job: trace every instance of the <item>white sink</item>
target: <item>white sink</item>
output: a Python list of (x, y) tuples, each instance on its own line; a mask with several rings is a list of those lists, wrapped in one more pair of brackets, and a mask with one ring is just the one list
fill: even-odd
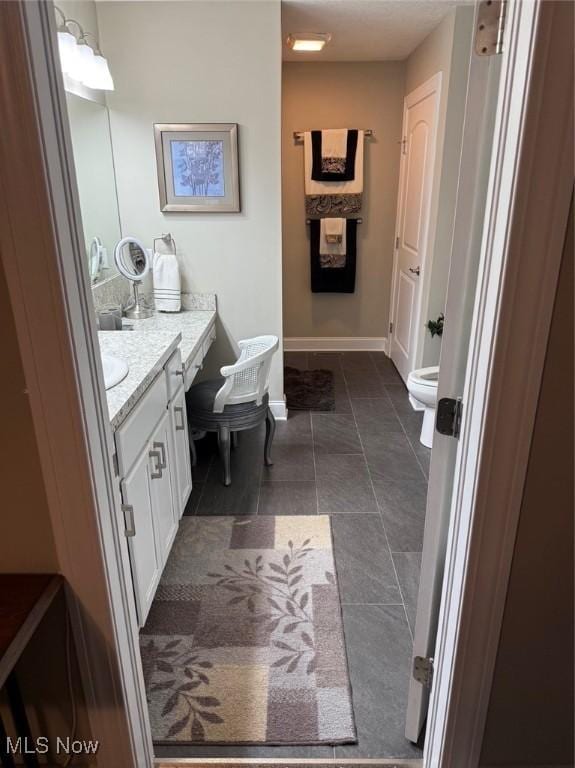
[(102, 360), (105, 389), (107, 390), (113, 387), (122, 381), (127, 375), (129, 371), (129, 366), (126, 361), (120, 358), (102, 353)]

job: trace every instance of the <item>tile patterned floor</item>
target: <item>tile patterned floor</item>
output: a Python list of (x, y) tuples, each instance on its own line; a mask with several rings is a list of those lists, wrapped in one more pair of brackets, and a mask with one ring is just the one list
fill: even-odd
[(373, 758), (419, 758), (422, 750), (404, 739), (403, 730), (423, 533), (430, 452), (419, 443), (422, 414), (411, 409), (406, 390), (391, 361), (382, 353), (285, 353), (285, 364), (300, 368), (327, 368), (334, 371), (336, 408), (334, 413), (293, 412), (287, 422), (278, 422), (273, 449), (274, 467), (263, 468), (263, 431), (244, 432), (232, 457), (232, 486), (224, 489), (214, 440), (209, 436), (198, 444), (199, 462), (194, 471), (194, 489), (185, 514), (208, 515), (331, 514), (334, 546), (344, 613), (344, 624), (359, 741), (357, 745), (342, 747), (157, 747), (157, 757), (220, 757), (354, 759)]

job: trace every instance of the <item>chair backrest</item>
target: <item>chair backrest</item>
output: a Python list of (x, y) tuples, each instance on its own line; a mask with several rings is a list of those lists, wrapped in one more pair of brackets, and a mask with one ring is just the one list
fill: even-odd
[(279, 338), (270, 334), (245, 340), (239, 341), (240, 355), (236, 362), (232, 365), (222, 367), (220, 373), (226, 380), (215, 396), (213, 413), (222, 413), (226, 405), (254, 402), (260, 406), (264, 396), (268, 392), (270, 370), (272, 357), (279, 345)]

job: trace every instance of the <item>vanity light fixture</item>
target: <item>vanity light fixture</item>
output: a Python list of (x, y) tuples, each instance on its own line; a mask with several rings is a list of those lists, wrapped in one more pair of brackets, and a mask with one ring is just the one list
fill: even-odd
[[(99, 49), (98, 45), (91, 46), (86, 37), (95, 37), (90, 33), (86, 33), (76, 20), (67, 18), (60, 8), (54, 5), (55, 11), (59, 14), (58, 29), (58, 44), (62, 71), (72, 79), (92, 89), (99, 90), (114, 90), (114, 85), (107, 61)], [(74, 25), (77, 29), (77, 36), (70, 29), (70, 25)]]
[(296, 52), (320, 52), (331, 39), (331, 33), (290, 33), (287, 38), (287, 46)]

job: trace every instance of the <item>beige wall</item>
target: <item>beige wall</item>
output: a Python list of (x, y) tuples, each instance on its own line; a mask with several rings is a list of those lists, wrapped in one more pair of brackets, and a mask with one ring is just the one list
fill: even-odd
[[(282, 141), (284, 332), (286, 337), (386, 337), (387, 333), (399, 165), (398, 143), (401, 133), (404, 87), (404, 64), (400, 62), (313, 63), (283, 63), (283, 102)], [(304, 202), (303, 146), (293, 142), (293, 131), (338, 127), (375, 129), (375, 139), (366, 139), (364, 204), (360, 215), (364, 221), (358, 228), (358, 265), (355, 294), (312, 294), (310, 288), (309, 243)]]
[(573, 765), (573, 649), (574, 645), (573, 584), (573, 462), (573, 283), (573, 213), (572, 209), (552, 322), (512, 567), (482, 750), (481, 766)]
[[(218, 297), (218, 339), (208, 358), (213, 369), (234, 360), (233, 341), (267, 332), (281, 337), (281, 192), (280, 169), (281, 58), (280, 1), (226, 0), (219, 2), (97, 2), (100, 37), (114, 78), (116, 90), (108, 95), (122, 232), (140, 237), (150, 248), (155, 237), (170, 231), (177, 242), (184, 291), (215, 292)], [(238, 214), (161, 213), (159, 201), (153, 123), (238, 122), (242, 211)], [(280, 355), (274, 357), (270, 396), (273, 401), (283, 398), (283, 370)]]
[[(468, 6), (451, 11), (436, 28), (418, 47), (406, 61), (406, 95), (439, 72), (443, 73), (439, 109), (437, 151), (430, 211), (430, 222), (428, 242), (428, 272), (430, 279), (427, 295), (423, 295), (422, 312), (423, 326), (430, 319), (435, 319), (445, 308), (456, 198), (460, 149), (462, 136), (467, 80), (467, 72), (472, 34), (474, 9)], [(433, 337), (422, 329), (424, 340), (420, 356), (415, 366), (438, 365), (440, 353), (440, 337)]]

